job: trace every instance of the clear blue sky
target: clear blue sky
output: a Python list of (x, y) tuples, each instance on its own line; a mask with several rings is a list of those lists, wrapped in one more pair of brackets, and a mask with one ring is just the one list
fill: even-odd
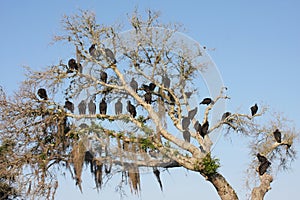
[[(300, 94), (299, 90), (300, 58), (300, 28), (299, 24), (300, 16), (300, 2), (296, 0), (267, 0), (261, 1), (257, 0), (247, 1), (238, 0), (232, 1), (215, 0), (209, 1), (180, 1), (176, 0), (152, 1), (104, 1), (100, 0), (86, 1), (55, 0), (51, 1), (0, 1), (0, 23), (1, 27), (0, 36), (1, 51), (0, 56), (1, 64), (0, 83), (9, 94), (18, 87), (18, 83), (24, 78), (21, 66), (28, 65), (35, 69), (39, 69), (55, 63), (60, 59), (67, 59), (73, 54), (61, 45), (49, 45), (54, 34), (61, 30), (60, 20), (64, 14), (71, 14), (81, 9), (89, 9), (95, 11), (99, 22), (108, 24), (126, 19), (126, 13), (130, 13), (136, 5), (142, 11), (146, 8), (161, 10), (163, 21), (181, 22), (187, 29), (187, 34), (209, 48), (215, 48), (210, 54), (220, 71), (226, 86), (229, 88), (229, 94), (232, 98), (228, 105), (229, 109), (235, 111), (239, 109), (244, 112), (248, 111), (249, 106), (255, 102), (261, 102), (269, 105), (276, 110), (284, 112), (286, 116), (295, 121), (296, 127), (300, 129)], [(166, 172), (162, 174), (165, 191), (161, 193), (152, 173), (142, 177), (142, 194), (140, 198), (132, 197), (129, 193), (128, 199), (170, 199), (174, 200), (189, 199), (218, 199), (216, 192), (209, 183), (197, 174), (183, 170), (170, 170), (171, 175)], [(241, 199), (245, 199), (245, 190), (243, 186), (245, 176), (244, 171), (247, 167), (248, 152), (245, 142), (239, 137), (231, 140), (222, 138), (215, 149), (215, 153), (221, 160), (222, 166), (220, 170), (237, 191)], [(298, 181), (300, 176), (300, 160), (293, 163), (293, 169), (285, 173), (276, 175), (271, 191), (267, 194), (266, 199), (272, 200), (287, 199), (298, 199), (300, 194)], [(114, 192), (114, 182), (110, 183), (106, 189), (98, 194), (90, 189), (94, 186), (92, 180), (87, 179), (83, 195), (76, 190), (73, 182), (65, 181), (63, 187), (58, 191), (57, 199), (119, 199)]]

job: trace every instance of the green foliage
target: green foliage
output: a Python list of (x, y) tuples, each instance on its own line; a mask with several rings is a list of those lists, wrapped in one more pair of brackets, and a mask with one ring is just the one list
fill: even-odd
[(147, 148), (154, 149), (155, 149), (155, 146), (154, 146), (152, 141), (150, 139), (146, 138), (140, 138), (139, 142), (141, 146), (141, 147), (143, 150), (147, 150)]
[(212, 175), (216, 173), (218, 168), (220, 167), (219, 159), (217, 158), (212, 158), (210, 153), (208, 154), (203, 158), (202, 163), (202, 164), (204, 167), (202, 170), (203, 173), (208, 176)]

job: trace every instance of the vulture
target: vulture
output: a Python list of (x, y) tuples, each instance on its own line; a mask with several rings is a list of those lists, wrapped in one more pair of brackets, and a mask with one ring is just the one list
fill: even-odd
[(164, 87), (167, 88), (171, 87), (170, 86), (170, 80), (167, 75), (164, 75), (162, 78), (162, 82)]
[(273, 133), (275, 139), (277, 143), (281, 143), (281, 133), (277, 128)]
[(134, 119), (135, 118), (137, 114), (135, 106), (131, 104), (130, 100), (128, 100), (127, 103), (127, 110), (131, 115)]
[(188, 128), (190, 124), (190, 118), (186, 117), (183, 117), (182, 122), (182, 129), (184, 130), (188, 130)]
[(222, 116), (221, 120), (224, 121), (227, 117), (231, 115), (231, 113), (229, 112), (225, 112)]
[(147, 91), (144, 96), (144, 99), (147, 104), (151, 104), (152, 102), (152, 93), (149, 91)]
[(204, 104), (208, 105), (212, 103), (213, 102), (211, 98), (205, 98), (201, 101), (203, 102), (200, 102), (200, 104)]
[(46, 90), (44, 88), (40, 88), (40, 90), (39, 88), (37, 93), (40, 98), (44, 100), (47, 100), (48, 98)]
[(201, 127), (202, 129), (201, 125), (198, 120), (197, 120), (194, 125), (194, 127), (195, 131), (201, 135)]
[(89, 49), (89, 54), (93, 57), (97, 56), (96, 55), (96, 45), (94, 44), (92, 44)]
[(267, 161), (260, 164), (258, 170), (259, 171), (259, 175), (262, 176), (266, 171), (271, 164), (268, 160)]
[(100, 114), (106, 115), (107, 109), (107, 103), (105, 102), (105, 98), (103, 98), (99, 105)]
[(149, 86), (150, 91), (154, 91), (154, 90), (156, 86), (156, 84), (152, 83), (150, 83)]
[(136, 82), (134, 78), (132, 78), (130, 84), (131, 88), (136, 92), (138, 91), (138, 85), (137, 80)]
[(68, 72), (73, 72), (74, 70), (78, 70), (78, 66), (75, 59), (71, 58), (68, 62), (68, 66), (69, 70)]
[(96, 105), (93, 101), (92, 99), (91, 99), (88, 104), (88, 106), (89, 114), (92, 115), (96, 113)]
[(188, 118), (190, 118), (192, 120), (195, 116), (197, 113), (198, 108), (196, 106), (194, 109), (189, 111), (188, 114)]
[(251, 109), (251, 113), (253, 117), (257, 112), (258, 110), (258, 107), (256, 103), (255, 105), (250, 108)]
[(104, 52), (105, 50), (105, 56), (109, 59), (112, 64), (116, 64), (117, 61), (116, 61), (114, 53), (109, 49), (107, 48), (105, 48)]
[(82, 115), (86, 114), (86, 104), (84, 100), (82, 100), (78, 105), (79, 114)]
[(205, 135), (207, 135), (209, 126), (209, 122), (207, 120), (201, 127), (201, 131), (200, 135), (204, 138)]
[(115, 113), (116, 115), (121, 114), (122, 114), (122, 110), (123, 106), (121, 101), (119, 98), (118, 100), (115, 104)]
[(146, 92), (150, 92), (154, 91), (154, 90), (156, 86), (154, 83), (150, 83), (149, 85), (143, 84), (142, 85), (142, 89)]
[(189, 131), (188, 130), (184, 130), (183, 135), (183, 137), (185, 141), (190, 143), (190, 139), (191, 135)]
[(263, 163), (267, 161), (267, 158), (259, 153), (257, 153), (257, 157), (259, 161), (259, 162)]
[(65, 108), (72, 112), (73, 114), (74, 112), (74, 104), (71, 102), (67, 100), (65, 102), (64, 108)]
[(100, 77), (101, 81), (105, 83), (107, 83), (107, 77), (108, 77), (106, 72), (102, 71), (101, 70)]

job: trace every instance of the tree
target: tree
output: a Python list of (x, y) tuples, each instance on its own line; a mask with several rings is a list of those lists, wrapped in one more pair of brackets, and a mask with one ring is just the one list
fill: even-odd
[[(160, 170), (178, 167), (198, 172), (215, 187), (221, 199), (238, 199), (236, 192), (218, 170), (220, 166), (219, 160), (210, 153), (213, 143), (211, 136), (221, 130), (228, 135), (236, 133), (249, 138), (252, 162), (249, 169), (261, 183), (252, 189), (252, 199), (263, 199), (273, 180), (271, 165), (285, 170), (296, 155), (292, 145), (297, 133), (280, 114), (266, 124), (257, 123), (257, 119), (266, 114), (266, 109), (257, 107), (255, 114), (249, 106), (249, 113), (222, 113), (214, 123), (211, 116), (217, 106), (229, 98), (226, 94), (227, 87), (220, 87), (218, 95), (197, 100), (199, 88), (198, 82), (200, 73), (209, 70), (209, 63), (204, 59), (206, 54), (202, 47), (195, 47), (174, 39), (174, 35), (178, 34), (182, 27), (177, 24), (164, 24), (159, 21), (159, 13), (148, 10), (145, 19), (135, 11), (129, 19), (132, 30), (122, 35), (120, 25), (109, 26), (96, 23), (95, 13), (83, 11), (73, 16), (65, 16), (63, 20), (64, 34), (54, 38), (56, 42), (62, 41), (71, 44), (76, 51), (73, 57), (37, 72), (27, 68), (27, 77), (17, 93), (8, 98), (2, 89), (0, 96), (1, 114), (1, 146), (7, 146), (5, 141), (11, 141), (11, 156), (3, 165), (14, 177), (14, 187), (18, 195), (54, 197), (58, 184), (57, 175), (63, 168), (68, 169), (74, 179), (77, 186), (81, 191), (81, 176), (84, 164), (89, 165), (91, 174), (95, 179), (96, 187), (100, 189), (104, 180), (118, 173), (122, 173), (121, 184), (129, 183), (132, 192), (138, 193), (140, 189), (140, 168), (151, 168), (161, 187)], [(279, 144), (272, 134), (276, 129), (280, 130), (283, 137)], [(86, 112), (87, 103), (93, 111)], [(48, 98), (40, 95), (41, 88)], [(133, 87), (132, 80), (135, 80), (138, 85)], [(205, 109), (200, 114), (200, 107)]]

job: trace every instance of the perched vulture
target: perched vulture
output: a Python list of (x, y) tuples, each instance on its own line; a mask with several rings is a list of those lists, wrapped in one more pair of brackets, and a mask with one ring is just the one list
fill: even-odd
[(188, 118), (190, 118), (192, 120), (195, 116), (197, 113), (198, 107), (193, 108), (195, 109), (189, 111), (188, 114)]
[(46, 90), (44, 88), (40, 88), (40, 90), (39, 88), (37, 93), (40, 98), (44, 100), (47, 100), (48, 98)]
[(106, 72), (102, 71), (101, 70), (100, 77), (101, 81), (105, 83), (107, 83), (107, 77), (108, 77)]
[(65, 102), (64, 108), (65, 108), (72, 112), (73, 114), (74, 112), (74, 104), (71, 102), (67, 100)]
[(92, 44), (89, 49), (89, 54), (93, 57), (97, 56), (96, 55), (96, 45), (94, 44)]
[(154, 91), (154, 90), (156, 86), (154, 83), (150, 83), (149, 85), (143, 84), (142, 83), (142, 88), (140, 89), (142, 89), (146, 92), (150, 92)]
[(103, 98), (99, 105), (100, 114), (106, 115), (107, 109), (107, 103), (105, 102), (105, 98)]
[(263, 163), (267, 161), (267, 158), (259, 153), (257, 153), (257, 157), (259, 161), (259, 162)]
[(71, 58), (68, 62), (68, 67), (70, 71), (67, 72), (73, 72), (74, 70), (78, 70), (78, 66), (75, 59)]
[(119, 98), (118, 100), (115, 104), (115, 113), (116, 115), (121, 114), (122, 114), (122, 110), (123, 106), (121, 101)]
[(186, 117), (183, 117), (182, 122), (182, 129), (184, 130), (188, 130), (188, 128), (190, 124), (190, 118)]
[(152, 83), (150, 83), (149, 86), (150, 91), (154, 91), (154, 90), (156, 86), (156, 84)]
[(138, 91), (138, 85), (137, 80), (136, 82), (134, 78), (133, 77), (130, 83), (131, 88), (136, 92)]
[(82, 115), (86, 114), (86, 104), (84, 100), (82, 100), (78, 105), (79, 114)]
[(202, 129), (201, 125), (198, 120), (197, 120), (194, 125), (194, 127), (195, 131), (201, 135), (201, 127)]
[(266, 171), (271, 164), (268, 160), (267, 161), (262, 163), (259, 165), (259, 170), (258, 168), (259, 172), (259, 175), (262, 176)]
[(103, 51), (105, 51), (105, 54), (108, 59), (109, 59), (112, 64), (116, 64), (117, 61), (116, 61), (114, 53), (109, 49), (107, 48)]
[(135, 106), (131, 104), (130, 100), (128, 100), (127, 103), (127, 110), (131, 115), (134, 119), (135, 118), (137, 114)]
[(221, 120), (223, 121), (232, 114), (229, 112), (225, 112), (222, 116)]
[(201, 127), (201, 131), (200, 135), (204, 138), (205, 135), (207, 135), (209, 126), (209, 122), (207, 120)]
[(251, 109), (251, 113), (253, 117), (257, 112), (258, 110), (258, 107), (256, 103), (255, 105), (250, 108)]
[(171, 87), (170, 86), (170, 80), (167, 75), (164, 75), (162, 78), (162, 82), (164, 87), (167, 88)]
[(148, 104), (151, 104), (152, 102), (152, 93), (149, 91), (147, 91), (144, 95), (145, 102)]
[(281, 143), (281, 133), (277, 128), (273, 133), (275, 139), (277, 143)]
[(212, 103), (213, 102), (211, 98), (205, 98), (201, 101), (203, 102), (200, 102), (200, 104), (204, 104), (208, 105)]
[(92, 115), (96, 113), (96, 105), (93, 101), (92, 99), (91, 99), (88, 104), (88, 106), (89, 114)]
[(191, 135), (189, 131), (188, 130), (184, 130), (183, 135), (183, 137), (186, 142), (190, 142), (190, 139)]

